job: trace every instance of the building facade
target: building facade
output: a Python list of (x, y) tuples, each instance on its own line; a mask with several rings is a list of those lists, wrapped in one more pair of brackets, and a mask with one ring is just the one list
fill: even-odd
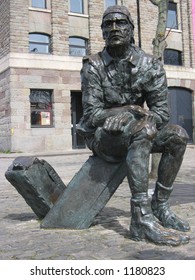
[[(0, 151), (23, 152), (64, 152), (85, 147), (83, 139), (76, 134), (76, 126), (82, 114), (80, 73), (83, 55), (95, 53), (101, 50), (104, 45), (100, 26), (102, 15), (106, 7), (115, 3), (127, 6), (131, 12), (135, 25), (135, 38), (136, 44), (141, 46), (145, 51), (152, 54), (152, 42), (155, 34), (158, 18), (158, 7), (153, 5), (149, 0), (59, 0), (0, 0)], [(164, 55), (165, 65), (168, 81), (170, 106), (172, 114), (171, 121), (185, 127), (190, 135), (190, 142), (193, 143), (195, 136), (195, 103), (194, 99), (195, 85), (195, 71), (192, 10), (192, 0), (170, 0), (167, 27), (167, 47)]]

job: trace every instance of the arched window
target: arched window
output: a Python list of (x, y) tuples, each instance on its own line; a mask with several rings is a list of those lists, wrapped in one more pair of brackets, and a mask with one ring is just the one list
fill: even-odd
[(69, 40), (69, 54), (72, 56), (85, 56), (87, 53), (87, 40), (79, 37), (70, 37)]
[(164, 64), (171, 65), (183, 66), (182, 65), (182, 52), (178, 51), (179, 50), (169, 49), (165, 49), (164, 54)]
[(177, 124), (183, 127), (187, 132), (189, 136), (189, 142), (193, 143), (193, 130), (192, 109), (192, 91), (188, 89), (180, 87), (169, 87), (169, 93), (168, 98), (169, 96), (170, 116), (171, 116), (170, 121), (171, 124)]
[(50, 53), (50, 36), (48, 35), (43, 34), (39, 33), (30, 33), (29, 36), (29, 52), (38, 53)]

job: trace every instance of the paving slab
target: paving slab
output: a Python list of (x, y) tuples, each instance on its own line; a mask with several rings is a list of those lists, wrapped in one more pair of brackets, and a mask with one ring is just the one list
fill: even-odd
[[(13, 186), (6, 180), (4, 173), (17, 155), (0, 155), (0, 259), (3, 260), (47, 260), (138, 260), (195, 260), (195, 171), (195, 146), (191, 145), (187, 149), (181, 169), (177, 177), (172, 195), (170, 200), (171, 208), (180, 216), (184, 219), (188, 220), (191, 226), (189, 234), (191, 239), (189, 244), (177, 247), (159, 246), (150, 243), (142, 242), (136, 242), (129, 239), (129, 226), (131, 217), (130, 208), (130, 197), (131, 195), (126, 178), (103, 209), (95, 219), (90, 228), (81, 230), (53, 229), (40, 229), (40, 221), (22, 197), (17, 192)], [(91, 154), (83, 151), (81, 153), (58, 155), (34, 155), (49, 162), (56, 171), (63, 181), (66, 186), (75, 174), (81, 167)], [(150, 194), (154, 186), (153, 180), (150, 181)]]

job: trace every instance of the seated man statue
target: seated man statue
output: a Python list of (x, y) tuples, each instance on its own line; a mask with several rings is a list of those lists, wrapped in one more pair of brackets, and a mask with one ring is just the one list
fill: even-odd
[[(126, 161), (128, 181), (132, 195), (131, 200), (131, 214), (130, 237), (134, 240), (147, 240), (157, 244), (172, 245), (184, 244), (190, 242), (187, 235), (178, 231), (189, 231), (189, 224), (176, 216), (169, 208), (168, 200), (173, 188), (173, 183), (181, 165), (188, 138), (186, 131), (178, 125), (170, 125), (167, 98), (167, 84), (165, 72), (159, 59), (146, 54), (143, 50), (134, 45), (134, 25), (130, 14), (127, 8), (123, 6), (111, 6), (104, 11), (101, 27), (106, 46), (101, 52), (83, 58), (83, 65), (81, 73), (83, 101), (83, 116), (78, 126), (78, 132), (83, 135), (89, 148), (96, 155), (108, 162), (115, 162)], [(149, 156), (153, 152), (162, 154), (158, 169), (158, 176), (154, 193), (151, 201), (148, 197), (149, 171)], [(146, 101), (148, 110), (142, 108)]]

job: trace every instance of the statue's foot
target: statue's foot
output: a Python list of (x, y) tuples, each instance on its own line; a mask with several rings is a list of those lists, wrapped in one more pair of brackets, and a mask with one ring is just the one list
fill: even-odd
[(130, 238), (137, 241), (147, 241), (152, 242), (158, 245), (178, 246), (180, 245), (189, 243), (189, 237), (185, 235), (179, 233), (171, 229), (166, 229), (163, 227), (157, 222), (152, 214), (148, 214), (143, 216), (140, 220), (131, 221), (130, 232)]
[(152, 200), (152, 201), (151, 205), (154, 216), (161, 222), (162, 226), (184, 232), (191, 230), (188, 222), (183, 220), (173, 213), (170, 208), (167, 202), (162, 203), (155, 200)]

